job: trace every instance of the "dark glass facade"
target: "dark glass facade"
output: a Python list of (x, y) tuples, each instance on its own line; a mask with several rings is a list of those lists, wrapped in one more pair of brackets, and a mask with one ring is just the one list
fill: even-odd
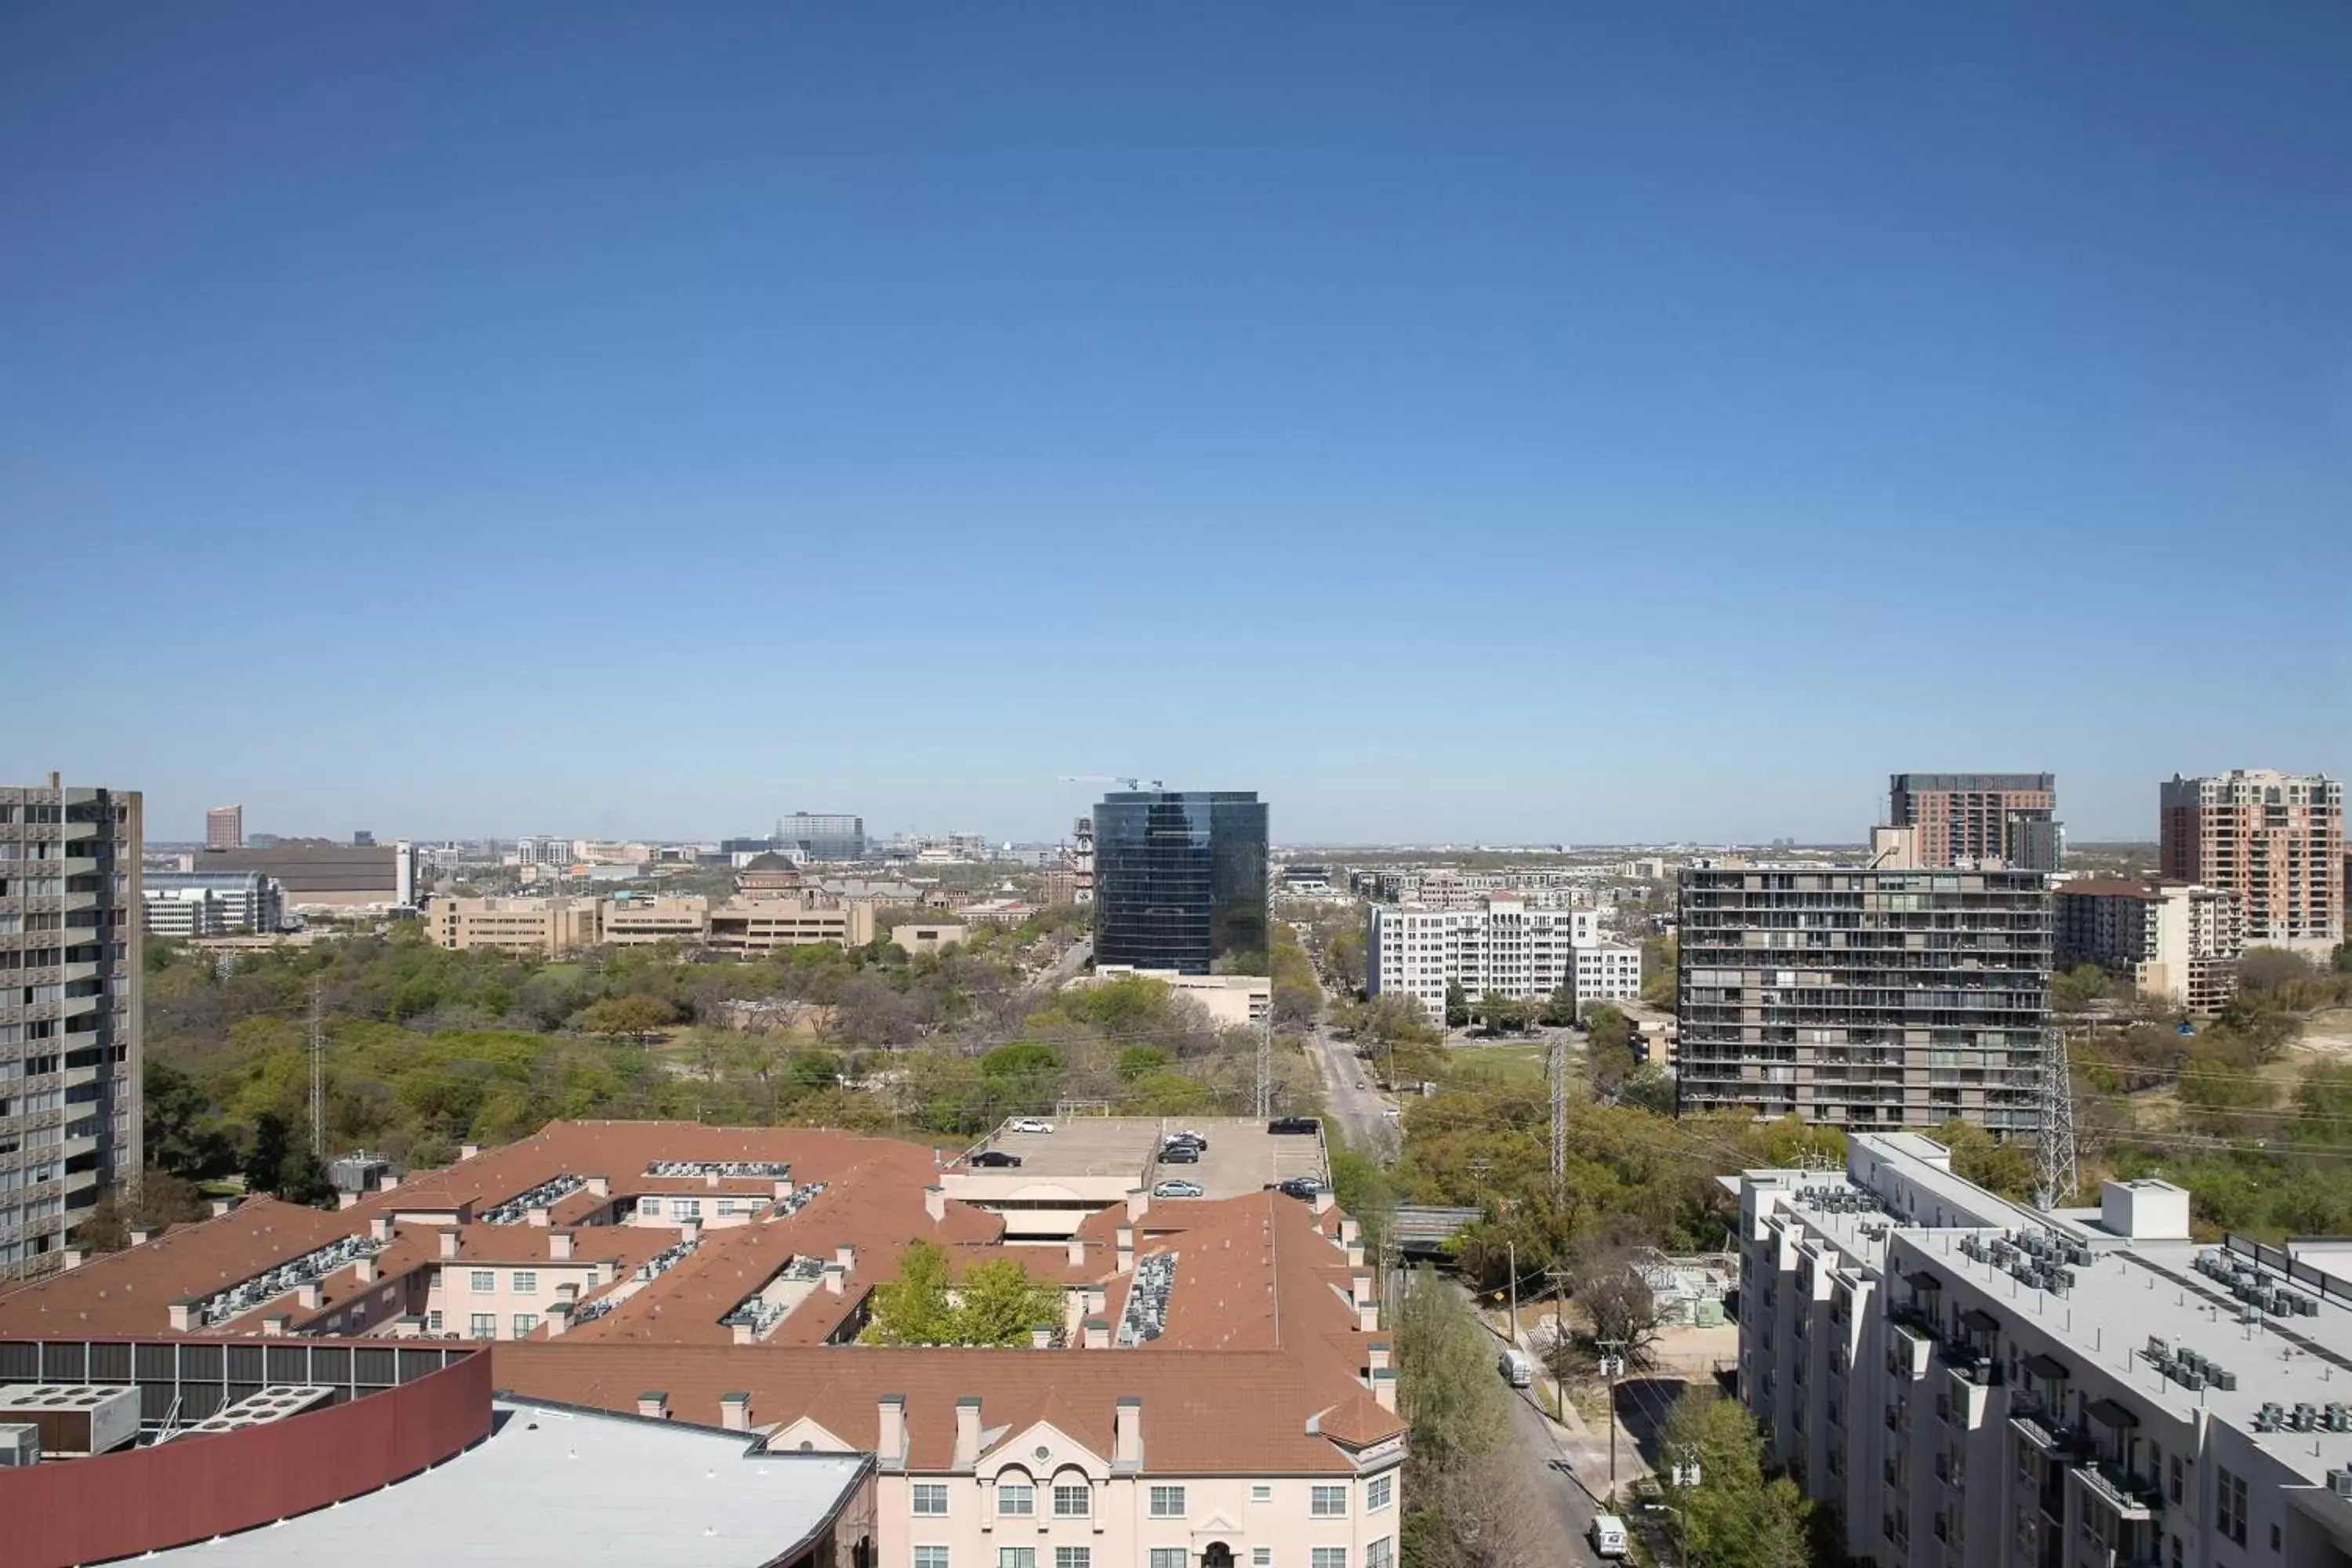
[(1268, 814), (1253, 791), (1111, 793), (1095, 809), (1095, 962), (1200, 974), (1219, 972), (1264, 973), (1266, 960)]

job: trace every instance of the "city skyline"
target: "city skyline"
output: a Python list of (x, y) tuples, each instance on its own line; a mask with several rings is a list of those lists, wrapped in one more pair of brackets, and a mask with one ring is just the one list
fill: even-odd
[[(194, 837), (205, 806), (239, 800), (257, 831), (744, 833), (800, 804), (1043, 838), (1087, 803), (1057, 773), (1135, 771), (1266, 797), (1281, 840), (1853, 839), (1896, 768), (2054, 770), (2076, 838), (2153, 836), (2155, 780), (2247, 765), (2346, 775), (2352, 652), (2324, 614), (2285, 657), (2281, 626), (2352, 576), (2340, 258), (2352, 245), (2352, 117), (2327, 110), (2352, 55), (2352, 11), (2288, 6), (2261, 19), (2162, 4), (2111, 16), (1999, 5), (1962, 12), (1572, 16), (1544, 6), (1209, 16), (929, 11), (920, 26), (854, 11), (407, 8), (395, 16), (272, 7), (115, 24), (81, 7), (18, 8), (0, 27), (0, 137), (16, 153), (0, 254), (0, 488), (20, 531), (76, 539), (104, 563), (107, 634), (89, 637), (75, 594), (24, 595), (0, 667), (13, 765), (144, 788), (161, 837)], [(236, 605), (267, 659), (193, 701), (185, 627)]]

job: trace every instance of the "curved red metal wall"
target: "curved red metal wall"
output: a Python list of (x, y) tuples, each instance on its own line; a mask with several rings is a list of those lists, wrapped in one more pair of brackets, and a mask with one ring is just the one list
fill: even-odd
[(48, 1568), (136, 1554), (254, 1527), (378, 1489), (451, 1457), (488, 1434), (492, 1384), (490, 1356), (477, 1352), (408, 1384), (280, 1422), (92, 1458), (0, 1472), (0, 1568)]

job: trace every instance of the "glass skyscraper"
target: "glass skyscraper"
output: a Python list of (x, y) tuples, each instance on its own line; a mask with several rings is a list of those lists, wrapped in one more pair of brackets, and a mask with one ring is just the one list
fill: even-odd
[(1095, 807), (1095, 962), (1202, 975), (1216, 972), (1265, 973), (1267, 956), (1268, 807), (1251, 791), (1150, 792), (1110, 793)]

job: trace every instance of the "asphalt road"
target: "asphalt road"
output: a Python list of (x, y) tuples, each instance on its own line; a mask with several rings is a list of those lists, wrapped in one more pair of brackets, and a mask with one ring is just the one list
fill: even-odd
[(1346, 1043), (1335, 1039), (1328, 1026), (1318, 1024), (1313, 1031), (1310, 1047), (1324, 1085), (1326, 1112), (1339, 1122), (1351, 1145), (1374, 1152), (1385, 1161), (1394, 1153), (1395, 1134), (1384, 1113), (1388, 1102), (1369, 1088), (1357, 1089), (1358, 1081), (1370, 1082), (1363, 1075), (1363, 1065)]
[[(1532, 1490), (1542, 1500), (1548, 1521), (1558, 1529), (1561, 1561), (1577, 1564), (1594, 1564), (1600, 1561), (1591, 1552), (1586, 1531), (1599, 1508), (1576, 1480), (1555, 1465), (1561, 1458), (1552, 1424), (1538, 1410), (1525, 1391), (1518, 1391), (1514, 1402), (1515, 1449), (1523, 1458)], [(1585, 1479), (1597, 1489), (1606, 1489), (1604, 1475)]]

